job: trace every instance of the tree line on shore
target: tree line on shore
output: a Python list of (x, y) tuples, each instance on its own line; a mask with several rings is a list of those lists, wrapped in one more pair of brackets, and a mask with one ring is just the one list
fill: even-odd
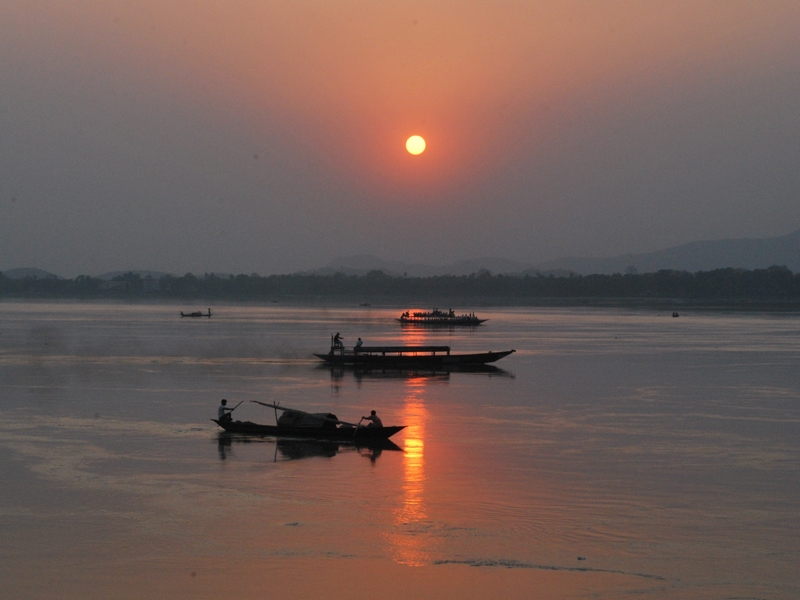
[(557, 276), (544, 274), (517, 276), (495, 274), (485, 271), (467, 276), (408, 277), (388, 275), (379, 270), (358, 276), (339, 273), (332, 275), (233, 275), (222, 277), (213, 274), (153, 277), (144, 277), (132, 272), (106, 280), (83, 275), (73, 279), (9, 278), (0, 274), (0, 298), (143, 299), (192, 299), (262, 301), (285, 297), (316, 299), (361, 299), (481, 298), (501, 303), (553, 299), (674, 299), (697, 300), (800, 301), (800, 273), (795, 274), (783, 265), (763, 269), (749, 270), (730, 268), (692, 273), (684, 271), (664, 270), (652, 273), (629, 273)]

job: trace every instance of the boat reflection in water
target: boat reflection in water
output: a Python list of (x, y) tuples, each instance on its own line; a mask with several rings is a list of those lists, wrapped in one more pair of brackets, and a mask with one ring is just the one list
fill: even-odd
[(403, 461), (402, 503), (394, 512), (395, 531), (388, 536), (393, 552), (393, 558), (398, 563), (410, 566), (420, 566), (430, 563), (430, 554), (425, 545), (428, 536), (417, 535), (421, 530), (426, 528), (429, 521), (425, 499), (425, 488), (427, 480), (425, 468), (425, 429), (428, 418), (428, 411), (425, 405), (425, 389), (428, 382), (423, 378), (410, 378), (406, 383), (407, 389), (404, 409), (402, 415), (406, 424)]
[(224, 460), (234, 456), (234, 445), (264, 444), (272, 456), (272, 461), (283, 460), (292, 460), (317, 457), (331, 458), (340, 453), (348, 453), (355, 452), (373, 461), (380, 457), (383, 451), (403, 451), (398, 445), (388, 440), (365, 444), (357, 444), (327, 441), (256, 437), (248, 435), (233, 434), (222, 432), (217, 435), (219, 459)]
[(318, 369), (329, 370), (333, 381), (341, 381), (349, 375), (359, 382), (365, 379), (423, 379), (431, 383), (438, 381), (449, 381), (451, 373), (458, 373), (481, 374), (490, 377), (501, 377), (516, 378), (513, 373), (491, 365), (477, 365), (446, 368), (428, 369), (417, 369), (357, 368), (337, 366), (331, 366), (323, 364), (317, 366)]

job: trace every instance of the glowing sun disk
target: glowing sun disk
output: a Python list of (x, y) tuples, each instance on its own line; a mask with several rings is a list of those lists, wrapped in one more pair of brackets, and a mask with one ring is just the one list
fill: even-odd
[(413, 155), (418, 155), (425, 151), (426, 146), (426, 142), (421, 136), (417, 135), (412, 135), (406, 142), (406, 148), (409, 153)]

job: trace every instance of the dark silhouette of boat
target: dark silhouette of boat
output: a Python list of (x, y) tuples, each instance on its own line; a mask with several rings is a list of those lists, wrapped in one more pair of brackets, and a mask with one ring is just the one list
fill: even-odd
[(314, 355), (331, 365), (351, 366), (361, 368), (407, 368), (446, 369), (482, 365), (495, 362), (515, 352), (514, 348), (508, 351), (461, 354), (452, 354), (450, 346), (356, 346), (350, 351), (340, 344), (331, 346), (329, 353)]
[(417, 312), (411, 313), (408, 311), (404, 312), (397, 320), (402, 324), (407, 325), (459, 326), (476, 326), (481, 324), (489, 319), (479, 319), (474, 313), (458, 315), (451, 309), (447, 312), (441, 311), (435, 308), (429, 312)]
[(212, 315), (211, 309), (208, 307), (208, 312), (204, 313), (200, 311), (196, 311), (189, 313), (180, 312), (180, 317), (205, 317), (210, 318)]
[[(308, 439), (360, 444), (369, 444), (383, 441), (405, 428), (405, 426), (362, 426), (360, 421), (356, 424), (341, 421), (332, 413), (311, 413), (284, 407), (274, 403), (265, 403), (257, 401), (250, 401), (274, 409), (276, 414), (276, 425), (268, 425), (222, 418), (210, 419), (229, 433)], [(279, 418), (277, 411), (283, 411)]]

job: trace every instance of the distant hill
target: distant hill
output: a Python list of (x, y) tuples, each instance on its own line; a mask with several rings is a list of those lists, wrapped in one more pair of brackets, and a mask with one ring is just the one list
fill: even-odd
[[(730, 267), (750, 270), (767, 268), (774, 265), (785, 266), (794, 273), (800, 273), (800, 230), (784, 236), (756, 239), (733, 239), (693, 242), (649, 253), (626, 254), (608, 258), (592, 258), (566, 257), (535, 264), (494, 257), (485, 257), (459, 261), (448, 265), (430, 265), (382, 259), (372, 255), (364, 254), (339, 258), (318, 269), (297, 273), (301, 275), (331, 275), (337, 273), (360, 276), (377, 270), (396, 277), (429, 277), (447, 275), (463, 276), (487, 271), (495, 275), (551, 275), (562, 277), (574, 273), (578, 274), (649, 273), (665, 270), (687, 271), (692, 273)], [(4, 276), (11, 279), (31, 278), (44, 279), (63, 279), (58, 275), (36, 268), (17, 268), (2, 272)], [(146, 270), (126, 270), (105, 273), (96, 277), (106, 280), (131, 272), (143, 278), (150, 276), (157, 280), (169, 273)], [(217, 277), (227, 279), (229, 274), (215, 273)]]
[(159, 279), (164, 276), (170, 274), (162, 272), (146, 270), (128, 270), (124, 271), (118, 271), (105, 273), (97, 276), (97, 278), (105, 280), (111, 280), (115, 277), (132, 273), (141, 277), (144, 278), (149, 276), (155, 279)]
[(574, 273), (583, 275), (634, 272), (641, 273), (656, 272), (663, 269), (692, 272), (705, 271), (730, 267), (751, 270), (783, 265), (795, 272), (800, 272), (800, 230), (784, 236), (758, 239), (734, 239), (693, 242), (649, 253), (620, 255), (608, 258), (589, 258), (569, 257), (533, 264), (492, 257), (477, 258), (440, 266), (384, 260), (371, 255), (358, 255), (335, 259), (324, 267), (305, 273), (327, 275), (339, 272), (349, 275), (364, 275), (374, 269), (393, 276), (425, 277), (445, 275), (468, 275), (485, 270), (495, 274), (513, 275), (538, 274), (564, 276)]
[(335, 259), (323, 268), (305, 272), (307, 274), (330, 275), (336, 273), (343, 273), (347, 275), (364, 275), (371, 271), (379, 270), (391, 276), (428, 277), (446, 275), (468, 275), (485, 270), (495, 274), (520, 273), (525, 270), (531, 268), (531, 264), (493, 257), (486, 257), (461, 261), (448, 265), (436, 266), (414, 263), (406, 263), (399, 261), (387, 261), (371, 255), (362, 254)]
[(11, 279), (23, 279), (28, 277), (36, 279), (55, 279), (60, 280), (62, 277), (46, 271), (36, 268), (15, 268), (7, 271), (3, 271), (3, 275)]
[(602, 259), (580, 258), (561, 258), (538, 264), (528, 273), (560, 269), (581, 274), (606, 274), (631, 272), (646, 273), (664, 269), (693, 272), (731, 267), (751, 270), (765, 268), (775, 265), (785, 266), (794, 272), (800, 272), (800, 230), (784, 236), (758, 239), (733, 239), (694, 242), (654, 252), (641, 254), (628, 254)]

